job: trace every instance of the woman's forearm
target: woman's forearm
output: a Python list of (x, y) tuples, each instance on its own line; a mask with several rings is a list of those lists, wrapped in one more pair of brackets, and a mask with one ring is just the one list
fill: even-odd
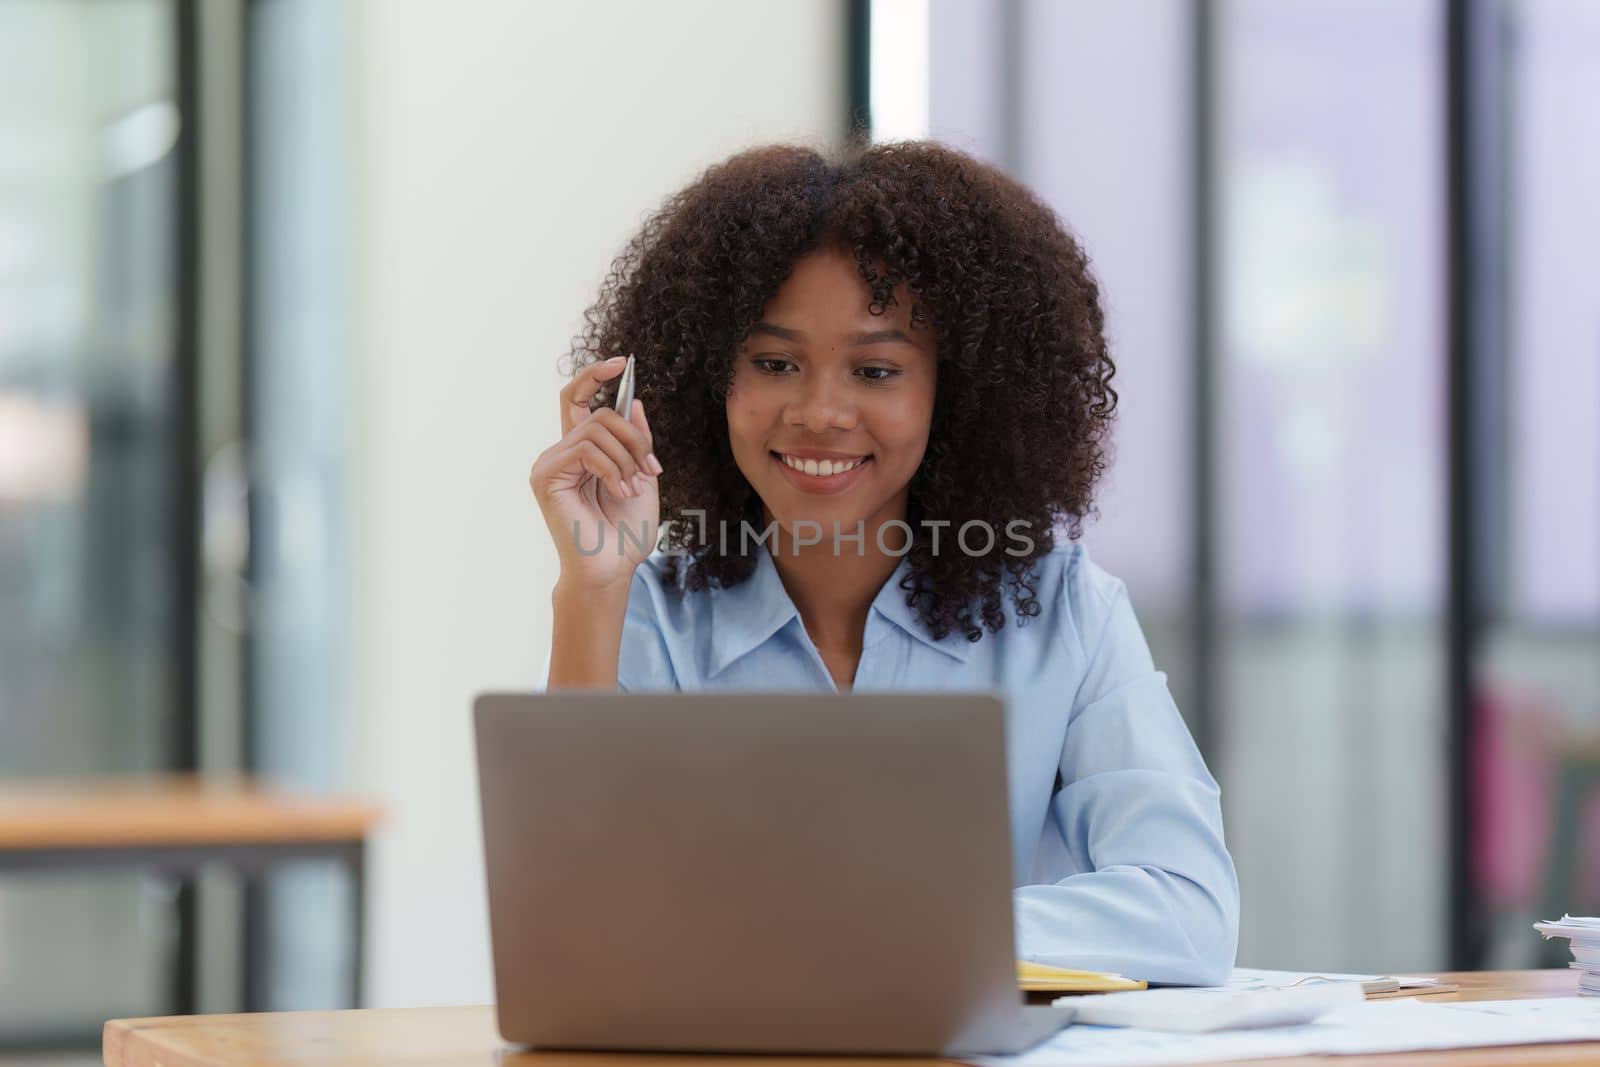
[(552, 648), (548, 688), (587, 688), (616, 689), (622, 635), (628, 602), (628, 586), (601, 590), (580, 590), (563, 587), (559, 581), (552, 594), (553, 618)]

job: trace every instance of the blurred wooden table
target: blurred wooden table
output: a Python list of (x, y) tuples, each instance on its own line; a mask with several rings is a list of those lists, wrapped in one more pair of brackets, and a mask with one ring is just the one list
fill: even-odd
[[(374, 805), (347, 798), (307, 794), (262, 785), (245, 778), (201, 778), (189, 775), (153, 775), (123, 778), (0, 782), (0, 877), (52, 870), (142, 870), (175, 878), (182, 884), (179, 909), (180, 951), (172, 998), (179, 1012), (196, 1011), (194, 881), (202, 868), (218, 864), (239, 872), (250, 884), (281, 864), (305, 860), (329, 860), (343, 865), (350, 883), (352, 934), (352, 1004), (359, 1004), (362, 915), (366, 839), (380, 812)], [(251, 1005), (263, 982), (256, 966), (262, 960), (257, 921), (246, 907), (246, 1006)]]
[(103, 859), (118, 850), (289, 847), (348, 844), (363, 841), (380, 813), (374, 805), (344, 798), (307, 794), (261, 785), (246, 778), (207, 779), (191, 775), (163, 774), (105, 779), (15, 780), (0, 782), (0, 856), (9, 856), (8, 866), (32, 856), (31, 864), (75, 865), (94, 856)]
[[(622, 1054), (503, 1052), (491, 1007), (474, 1007), (182, 1017), (108, 1021), (102, 1046), (106, 1067), (338, 1067), (342, 1065), (426, 1064), (453, 1067), (493, 1067), (498, 1064), (549, 1067), (773, 1067), (783, 1064), (816, 1067), (880, 1067), (887, 1062), (916, 1067), (943, 1062), (932, 1060)], [(1477, 1067), (1520, 1064), (1560, 1067), (1600, 1064), (1600, 1042), (1577, 1045), (1520, 1046), (1421, 1053), (1246, 1061), (1254, 1067), (1283, 1067), (1289, 1063), (1325, 1062), (1343, 1067)], [(1446, 974), (1438, 976), (1461, 986), (1459, 994), (1434, 995), (1426, 1000), (1489, 1000), (1572, 995), (1577, 987), (1575, 970)]]

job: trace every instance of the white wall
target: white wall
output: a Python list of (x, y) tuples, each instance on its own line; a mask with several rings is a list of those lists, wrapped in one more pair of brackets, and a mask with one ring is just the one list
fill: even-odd
[(387, 803), (388, 821), (375, 849), (370, 883), (368, 1001), (377, 1006), (488, 1002), (492, 994), (469, 717), (470, 698), (478, 690), (532, 685), (549, 644), (548, 596), (557, 563), (525, 479), (532, 459), (558, 435), (556, 365), (610, 260), (644, 213), (706, 165), (747, 144), (782, 139), (831, 142), (842, 130), (845, 111), (845, 16), (841, 0), (533, 3), (522, 0), (364, 0), (356, 32), (357, 350), (352, 384), (350, 529), (352, 677), (357, 743), (355, 781)]

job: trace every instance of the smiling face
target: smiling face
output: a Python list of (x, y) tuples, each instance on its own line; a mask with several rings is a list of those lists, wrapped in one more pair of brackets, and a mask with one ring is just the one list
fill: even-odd
[[(732, 450), (739, 468), (764, 502), (764, 522), (776, 521), (788, 532), (799, 519), (818, 522), (825, 543), (830, 543), (836, 519), (841, 533), (851, 534), (864, 519), (869, 551), (879, 523), (906, 516), (907, 488), (926, 451), (934, 404), (937, 369), (935, 340), (927, 326), (910, 327), (910, 296), (903, 290), (881, 316), (868, 311), (871, 295), (853, 256), (834, 250), (815, 251), (801, 258), (736, 353), (726, 408)], [(894, 549), (902, 539), (887, 536), (884, 543)]]

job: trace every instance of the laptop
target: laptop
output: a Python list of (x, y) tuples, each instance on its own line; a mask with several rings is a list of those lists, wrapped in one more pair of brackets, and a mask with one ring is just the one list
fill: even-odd
[(1025, 1005), (1016, 977), (1003, 703), (991, 694), (912, 693), (569, 692), (480, 695), (474, 711), (499, 1030), (507, 1042), (543, 1048), (811, 1054), (1000, 1054), (1020, 1052), (1067, 1025), (1066, 1010)]

